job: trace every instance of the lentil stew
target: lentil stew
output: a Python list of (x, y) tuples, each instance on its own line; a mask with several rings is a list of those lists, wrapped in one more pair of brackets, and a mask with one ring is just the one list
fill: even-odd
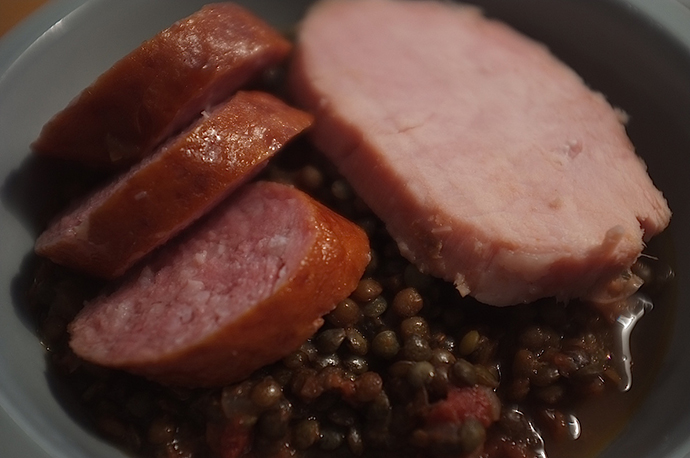
[(66, 326), (86, 299), (96, 294), (102, 285), (42, 260), (38, 264), (29, 300), (56, 384), (70, 410), (87, 425), (134, 456), (148, 457), (341, 456), (565, 457), (594, 454), (619, 430), (652, 380), (658, 352), (663, 351), (663, 329), (672, 312), (666, 305), (671, 270), (656, 258), (642, 258), (633, 271), (646, 281), (641, 292), (657, 306), (636, 332), (648, 348), (635, 353), (635, 383), (627, 394), (618, 390), (625, 375), (618, 364), (621, 357), (615, 324), (584, 302), (559, 303), (549, 300), (508, 308), (493, 308), (459, 296), (453, 286), (423, 274), (403, 258), (379, 221), (328, 163), (303, 140), (286, 148), (259, 178), (294, 184), (366, 229), (372, 245), (372, 260), (355, 291), (328, 315), (322, 328), (299, 349), (281, 361), (260, 370), (241, 383), (219, 389), (192, 390), (164, 387), (122, 372), (108, 370), (82, 362), (68, 349)]

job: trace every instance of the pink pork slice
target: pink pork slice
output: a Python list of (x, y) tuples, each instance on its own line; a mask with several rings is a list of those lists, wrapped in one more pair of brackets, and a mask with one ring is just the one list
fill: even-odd
[(642, 252), (644, 242), (667, 227), (671, 213), (661, 193), (654, 186), (626, 134), (621, 113), (610, 106), (602, 95), (589, 89), (575, 72), (552, 56), (546, 48), (501, 23), (484, 18), (477, 9), (447, 3), (379, 0), (330, 1), (315, 5), (301, 25), (295, 58), (289, 75), (292, 94), (298, 102), (317, 116), (312, 139), (337, 165), (366, 203), (382, 218), (404, 255), (425, 271), (453, 282), (462, 295), (472, 295), (484, 303), (503, 306), (553, 296), (564, 300), (585, 295), (628, 268)]
[(245, 83), (267, 68), (282, 61), (291, 49), (290, 43), (266, 23), (242, 7), (231, 3), (210, 4), (159, 33), (116, 63), (46, 124), (32, 147), (39, 154), (73, 160), (97, 167), (110, 168), (129, 165), (150, 153), (171, 134), (186, 126), (204, 110), (227, 98)]
[(275, 361), (295, 350), (322, 325), (322, 316), (354, 290), (370, 258), (367, 237), (360, 228), (294, 188), (276, 183), (260, 182), (247, 185), (222, 204), (218, 209), (148, 259), (144, 265), (130, 272), (111, 294), (100, 296), (86, 305), (69, 327), (71, 348), (82, 358), (101, 365), (128, 370), (163, 383), (190, 386), (222, 385), (243, 379), (259, 368)]
[(311, 115), (289, 106), (274, 96), (260, 91), (240, 91), (230, 100), (202, 117), (186, 131), (171, 140), (154, 153), (54, 221), (36, 241), (35, 252), (57, 263), (94, 276), (113, 278), (120, 276), (137, 261), (172, 237), (208, 211), (263, 168), (269, 159), (288, 142), (312, 123)]

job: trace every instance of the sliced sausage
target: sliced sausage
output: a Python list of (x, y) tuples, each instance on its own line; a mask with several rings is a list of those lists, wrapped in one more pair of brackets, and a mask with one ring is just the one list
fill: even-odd
[(162, 31), (115, 64), (45, 125), (39, 137), (31, 147), (39, 154), (79, 161), (91, 166), (108, 167), (128, 165), (151, 152), (173, 133), (185, 127), (204, 110), (225, 99), (258, 73), (284, 59), (290, 51), (290, 43), (268, 25), (243, 8), (231, 3), (221, 3), (205, 6), (199, 11)]
[(125, 369), (164, 383), (192, 386), (209, 386), (225, 384), (245, 378), (253, 371), (284, 356), (297, 348), (321, 326), (323, 315), (354, 290), (370, 258), (367, 237), (359, 227), (336, 214), (300, 191), (286, 185), (259, 181), (244, 187), (182, 236), (156, 252), (144, 266), (128, 273), (119, 288), (88, 303), (69, 327), (71, 348), (82, 358), (104, 366)]
[(405, 256), (427, 272), (453, 282), (461, 293), (494, 305), (516, 304), (550, 296), (566, 299), (585, 295), (630, 266), (641, 253), (644, 242), (667, 227), (671, 213), (660, 191), (656, 189), (626, 135), (621, 114), (544, 47), (503, 24), (484, 18), (477, 10), (445, 2), (351, 1), (333, 0), (317, 4), (302, 22), (290, 76), (291, 91), (297, 102), (318, 116), (312, 132), (316, 145), (330, 157), (357, 192), (384, 222)]
[(312, 118), (306, 113), (290, 107), (270, 94), (254, 91), (237, 93), (230, 101), (203, 117), (193, 126), (103, 189), (97, 192), (79, 206), (55, 221), (36, 241), (35, 251), (59, 264), (73, 268), (94, 276), (113, 278), (121, 275), (138, 260), (198, 218), (259, 171), (284, 144), (311, 124)]

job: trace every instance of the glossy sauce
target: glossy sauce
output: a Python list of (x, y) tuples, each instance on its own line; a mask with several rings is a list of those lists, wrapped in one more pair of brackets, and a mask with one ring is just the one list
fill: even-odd
[[(568, 440), (548, 442), (546, 448), (549, 458), (579, 458), (594, 457), (616, 438), (630, 420), (652, 387), (661, 367), (669, 345), (676, 306), (675, 295), (675, 285), (671, 279), (661, 291), (652, 286), (652, 296), (645, 293), (645, 288), (631, 299), (638, 301), (635, 313), (620, 318), (614, 325), (620, 336), (619, 345), (622, 352), (616, 363), (617, 367), (622, 367), (621, 375), (629, 370), (629, 380), (622, 376), (620, 390), (608, 390), (601, 396), (576, 406), (573, 411), (580, 423), (580, 437), (576, 440)], [(652, 241), (646, 252), (665, 260), (673, 260), (673, 249), (668, 234), (662, 234)], [(659, 274), (665, 276), (664, 271)]]

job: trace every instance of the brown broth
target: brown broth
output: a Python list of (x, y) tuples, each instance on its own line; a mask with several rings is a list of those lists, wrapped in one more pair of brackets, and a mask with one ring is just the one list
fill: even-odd
[[(650, 391), (661, 368), (670, 343), (671, 331), (676, 311), (675, 284), (671, 281), (663, 290), (654, 292), (653, 309), (644, 315), (635, 327), (631, 338), (631, 350), (633, 361), (631, 390), (624, 392), (610, 389), (600, 397), (581, 404), (574, 411), (581, 422), (582, 436), (576, 441), (551, 442), (547, 444), (547, 451), (550, 458), (579, 458), (594, 457), (604, 449), (622, 432)], [(646, 254), (673, 263), (674, 259), (674, 249), (668, 234), (661, 234), (649, 244)]]

